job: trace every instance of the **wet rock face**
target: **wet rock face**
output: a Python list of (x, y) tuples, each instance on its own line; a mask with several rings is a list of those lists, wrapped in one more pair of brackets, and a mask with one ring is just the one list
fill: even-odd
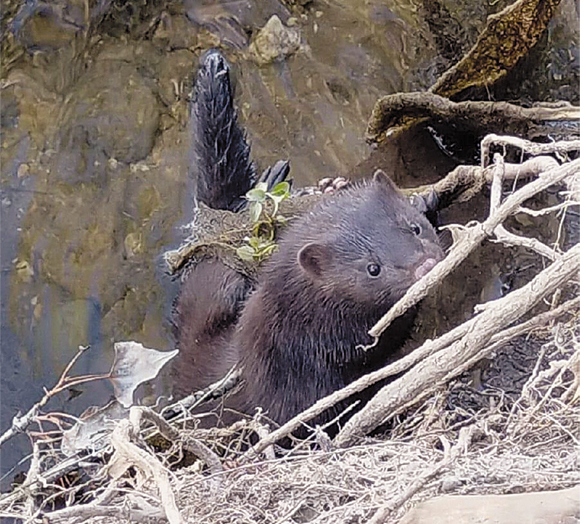
[(107, 338), (129, 338), (128, 333), (145, 331), (164, 334), (156, 305), (149, 320), (143, 304), (162, 304), (160, 283), (156, 281), (156, 258), (181, 209), (187, 158), (186, 139), (180, 113), (185, 101), (181, 96), (186, 77), (192, 73), (194, 55), (188, 51), (163, 53), (153, 42), (119, 41), (106, 36), (83, 49), (65, 46), (55, 51), (39, 51), (30, 61), (26, 56), (7, 73), (8, 88), (3, 91), (1, 117), (3, 137), (10, 146), (0, 150), (3, 180), (31, 199), (22, 204), (14, 198), (5, 201), (12, 214), (15, 270), (11, 283), (10, 322), (14, 329), (32, 333), (33, 342), (24, 344), (22, 353), (64, 354), (87, 340), (78, 333), (91, 327), (82, 314), (71, 318), (75, 325), (74, 336), (59, 343), (48, 335), (61, 317), (52, 314), (63, 303), (82, 301), (91, 296), (96, 305), (100, 333)]
[(250, 47), (251, 54), (255, 61), (260, 65), (267, 64), (276, 61), (284, 60), (288, 56), (292, 54), (299, 49), (301, 41), (299, 30), (295, 28), (285, 27), (277, 15), (273, 15), (256, 36)]
[(61, 179), (71, 181), (94, 179), (104, 175), (107, 162), (112, 159), (124, 163), (134, 163), (147, 157), (154, 144), (156, 132), (159, 126), (159, 109), (156, 97), (134, 66), (115, 60), (96, 61), (93, 68), (78, 81), (68, 105), (65, 110), (65, 119), (58, 140), (61, 151), (54, 174)]
[(244, 50), (250, 42), (250, 35), (258, 30), (268, 20), (273, 16), (277, 16), (285, 22), (292, 14), (289, 8), (282, 2), (278, 0), (264, 0), (259, 2), (252, 0), (183, 0), (186, 17), (197, 28), (204, 28), (216, 37), (224, 46)]

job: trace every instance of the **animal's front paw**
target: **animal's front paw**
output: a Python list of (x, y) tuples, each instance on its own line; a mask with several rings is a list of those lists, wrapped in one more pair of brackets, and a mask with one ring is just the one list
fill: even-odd
[(321, 179), (318, 183), (318, 189), (324, 194), (334, 193), (333, 192), (344, 188), (348, 186), (349, 180), (343, 177), (339, 177), (335, 178), (328, 177)]

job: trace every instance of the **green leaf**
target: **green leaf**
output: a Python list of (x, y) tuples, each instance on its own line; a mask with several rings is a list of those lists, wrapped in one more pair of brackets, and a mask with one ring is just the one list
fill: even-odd
[(266, 191), (261, 190), (261, 189), (256, 188), (251, 190), (246, 193), (246, 199), (252, 202), (263, 202), (266, 198)]
[(254, 237), (254, 236), (250, 238), (249, 237), (248, 241), (253, 250), (258, 250), (261, 244), (260, 240), (258, 237)]
[(284, 200), (286, 197), (287, 196), (277, 195), (276, 196), (270, 193), (267, 193), (267, 197), (271, 198), (277, 206), (282, 200)]
[(274, 252), (277, 247), (277, 243), (271, 243), (273, 244), (268, 244), (264, 246), (259, 251), (260, 256), (263, 258), (268, 256)]
[(266, 195), (271, 198), (273, 202), (272, 210), (270, 214), (271, 217), (274, 217), (278, 210), (279, 204), (278, 197), (276, 198), (269, 194)]
[(251, 221), (254, 223), (258, 221), (262, 212), (263, 207), (261, 203), (259, 202), (253, 202), (250, 206), (250, 211)]
[(236, 253), (238, 257), (245, 261), (252, 262), (254, 261), (254, 258), (255, 252), (253, 248), (249, 246), (242, 246), (236, 250)]
[(288, 196), (289, 192), (289, 182), (284, 181), (277, 184), (270, 192), (271, 195), (275, 197), (281, 197), (285, 198)]
[(268, 184), (265, 182), (261, 182), (257, 184), (256, 188), (260, 190), (264, 193), (266, 193), (268, 189)]

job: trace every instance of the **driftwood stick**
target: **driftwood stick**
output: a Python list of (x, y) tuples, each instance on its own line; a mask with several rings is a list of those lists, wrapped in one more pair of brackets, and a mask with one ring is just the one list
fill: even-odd
[(450, 372), (446, 378), (446, 382), (455, 378), (468, 369), (476, 362), (482, 358), (488, 357), (507, 343), (520, 336), (528, 333), (535, 329), (545, 326), (562, 316), (580, 307), (580, 298), (577, 297), (566, 302), (554, 309), (531, 318), (527, 321), (504, 330), (492, 336), (485, 347), (479, 351), (478, 358), (475, 354), (472, 360), (455, 367)]
[[(469, 102), (455, 103), (448, 100), (469, 87), (486, 87), (505, 75), (535, 44), (548, 25), (561, 0), (518, 0), (499, 12), (488, 17), (487, 24), (474, 45), (461, 60), (445, 71), (427, 93), (401, 93), (383, 97), (377, 101), (370, 117), (366, 134), (367, 142), (379, 142), (384, 140), (390, 130), (429, 118), (478, 129), (480, 135), (489, 131), (525, 136), (529, 139), (554, 134), (579, 135), (579, 110), (568, 105), (540, 105), (533, 108), (524, 108), (503, 102)], [(559, 123), (567, 124), (567, 129), (560, 129)], [(549, 125), (554, 120), (558, 125)]]
[[(535, 238), (528, 238), (513, 234), (506, 229), (502, 223), (496, 227), (494, 233), (497, 242), (507, 246), (521, 246), (531, 250), (552, 261), (559, 258), (560, 254)], [(505, 173), (505, 168), (503, 155), (499, 153), (495, 153), (494, 158), (496, 168), (494, 172), (494, 176), (491, 189), (490, 214), (494, 214), (501, 203), (502, 191), (502, 185)]]
[(509, 247), (518, 246), (528, 249), (552, 261), (557, 260), (561, 255), (553, 249), (536, 239), (519, 236), (512, 233), (507, 230), (501, 225), (496, 228), (495, 233), (496, 240), (497, 242)]
[[(526, 108), (507, 102), (472, 101), (454, 102), (442, 96), (428, 92), (416, 92), (414, 93), (398, 93), (381, 97), (375, 104), (367, 126), (366, 139), (369, 143), (380, 142), (388, 136), (390, 131), (427, 119), (442, 122), (462, 125), (475, 130), (480, 136), (490, 131), (505, 135), (520, 135), (529, 139), (550, 134), (555, 132), (559, 133), (565, 131), (565, 135), (579, 135), (580, 107), (570, 105), (557, 107), (539, 106)], [(565, 128), (559, 125), (565, 123)]]
[(124, 522), (130, 522), (143, 523), (148, 519), (155, 519), (159, 520), (165, 518), (165, 514), (161, 508), (153, 508), (152, 511), (147, 511), (129, 508), (125, 505), (121, 506), (112, 505), (108, 506), (96, 503), (90, 503), (68, 507), (49, 513), (43, 514), (43, 522), (54, 524), (62, 523), (71, 523), (73, 519), (77, 519), (76, 521), (82, 523), (93, 517), (112, 517)]
[(517, 214), (526, 214), (533, 217), (537, 217), (546, 215), (566, 208), (570, 206), (579, 205), (579, 201), (575, 200), (568, 200), (561, 203), (545, 208), (539, 210), (535, 210), (524, 207), (520, 207)]
[[(496, 166), (492, 165), (486, 167), (462, 165), (457, 167), (436, 183), (412, 189), (412, 191), (423, 196), (432, 191), (437, 195), (441, 204), (440, 208), (446, 207), (455, 203), (468, 201), (477, 194), (487, 185), (492, 183)], [(520, 164), (510, 163), (504, 163), (504, 180), (511, 180), (515, 181), (535, 178), (544, 172), (559, 166), (556, 160), (547, 156), (539, 156), (526, 160)]]
[(534, 490), (521, 493), (497, 494), (491, 494), (441, 495), (418, 503), (407, 513), (403, 517), (397, 524), (448, 524), (464, 522), (469, 523), (529, 524), (542, 523), (578, 523), (580, 515), (580, 484), (570, 488), (547, 491), (543, 491), (544, 486), (525, 486), (525, 489)]
[(167, 472), (160, 462), (153, 456), (130, 441), (135, 429), (134, 424), (129, 420), (121, 420), (112, 433), (112, 444), (115, 450), (112, 461), (118, 460), (122, 461), (129, 466), (133, 465), (154, 481), (158, 487), (161, 500), (161, 504), (165, 512), (166, 517), (171, 524), (181, 524), (183, 520), (177, 507)]
[(560, 0), (518, 0), (499, 12), (488, 17), (487, 25), (470, 51), (455, 65), (447, 70), (429, 90), (447, 97), (452, 96), (471, 86), (488, 86), (507, 73), (536, 43), (551, 19)]
[(164, 513), (162, 510), (155, 513), (147, 513), (143, 511), (127, 508), (115, 506), (104, 506), (96, 504), (83, 504), (64, 508), (48, 514), (43, 514), (43, 522), (56, 524), (62, 522), (71, 522), (72, 519), (78, 519), (77, 522), (85, 522), (89, 519), (95, 517), (114, 517), (123, 521), (141, 523), (150, 518), (164, 518)]
[[(38, 441), (33, 443), (33, 452), (31, 461), (26, 478), (32, 482), (40, 481), (41, 485), (44, 484), (40, 476), (41, 461), (40, 454), (40, 445)], [(29, 491), (25, 504), (25, 513), (31, 519), (37, 510), (37, 506), (33, 491)]]
[(183, 398), (171, 405), (166, 407), (162, 410), (161, 415), (164, 419), (169, 420), (189, 410), (202, 403), (212, 399), (219, 398), (235, 387), (240, 382), (240, 369), (234, 366), (223, 378), (200, 391), (195, 392)]
[(445, 383), (450, 377), (460, 373), (479, 360), (480, 350), (486, 346), (487, 340), (528, 312), (547, 296), (566, 285), (568, 281), (576, 276), (579, 270), (580, 245), (578, 244), (565, 253), (562, 257), (540, 273), (528, 284), (500, 299), (489, 303), (484, 311), (475, 318), (468, 331), (462, 339), (424, 360), (391, 384), (380, 390), (366, 406), (349, 420), (335, 439), (336, 444), (345, 447), (350, 445), (399, 411), (431, 392), (440, 384)]
[(486, 135), (481, 142), (481, 167), (487, 167), (490, 159), (490, 150), (495, 146), (499, 146), (503, 148), (514, 147), (522, 151), (524, 156), (533, 156), (553, 154), (565, 154), (574, 151), (580, 151), (580, 140), (564, 140), (545, 143), (537, 143), (521, 138), (513, 136), (505, 136), (492, 133)]

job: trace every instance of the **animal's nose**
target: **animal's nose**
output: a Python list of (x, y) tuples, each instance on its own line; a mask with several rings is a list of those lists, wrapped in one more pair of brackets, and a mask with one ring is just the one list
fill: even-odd
[(421, 278), (431, 270), (439, 261), (435, 258), (428, 258), (416, 268), (414, 275), (417, 280)]

